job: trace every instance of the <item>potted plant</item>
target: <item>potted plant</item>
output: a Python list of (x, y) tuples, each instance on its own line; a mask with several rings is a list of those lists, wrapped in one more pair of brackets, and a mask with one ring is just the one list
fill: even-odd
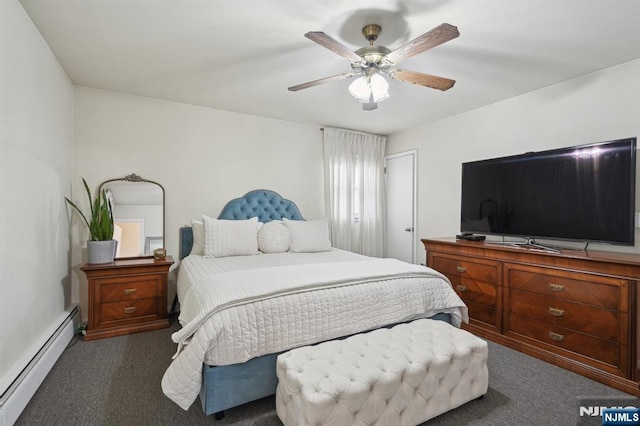
[(84, 178), (82, 179), (88, 198), (90, 207), (91, 218), (90, 222), (85, 215), (76, 204), (66, 197), (65, 198), (66, 202), (76, 210), (80, 215), (89, 229), (90, 233), (90, 240), (87, 241), (87, 261), (89, 264), (108, 263), (114, 261), (117, 245), (117, 241), (113, 240), (114, 227), (111, 204), (104, 189), (92, 201), (91, 192)]

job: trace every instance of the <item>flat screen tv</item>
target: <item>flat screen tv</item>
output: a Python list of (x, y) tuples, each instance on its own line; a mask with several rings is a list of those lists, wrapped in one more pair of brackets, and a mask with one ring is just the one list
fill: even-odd
[(462, 163), (461, 232), (466, 233), (487, 234), (520, 237), (530, 240), (534, 238), (634, 245), (636, 138), (624, 139), (485, 160)]

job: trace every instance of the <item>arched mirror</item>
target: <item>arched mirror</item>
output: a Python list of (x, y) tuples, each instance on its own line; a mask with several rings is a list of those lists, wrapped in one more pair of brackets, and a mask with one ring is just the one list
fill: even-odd
[(116, 258), (121, 258), (145, 256), (152, 256), (155, 249), (164, 247), (164, 188), (159, 183), (145, 179), (135, 174), (131, 174), (121, 178), (117, 178), (104, 181), (99, 188), (99, 192), (105, 189), (113, 207), (114, 228), (114, 238), (118, 243)]

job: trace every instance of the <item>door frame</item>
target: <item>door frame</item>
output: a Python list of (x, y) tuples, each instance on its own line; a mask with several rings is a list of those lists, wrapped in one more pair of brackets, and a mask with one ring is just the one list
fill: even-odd
[(415, 264), (417, 260), (416, 252), (417, 242), (417, 186), (418, 182), (417, 175), (418, 170), (417, 168), (418, 150), (414, 149), (384, 156), (385, 186), (385, 190), (387, 190), (386, 185), (386, 168), (387, 160), (405, 156), (412, 156), (413, 160), (413, 215), (412, 225), (413, 230), (412, 237), (412, 263)]

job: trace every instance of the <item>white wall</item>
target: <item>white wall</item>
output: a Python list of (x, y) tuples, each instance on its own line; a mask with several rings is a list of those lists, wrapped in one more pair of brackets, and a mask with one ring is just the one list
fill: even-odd
[(73, 107), (73, 89), (70, 81), (17, 0), (2, 0), (0, 4), (0, 194), (2, 201), (0, 212), (0, 297), (2, 304), (0, 311), (0, 396), (66, 317), (65, 309), (69, 306), (71, 298), (69, 270), (69, 240), (67, 215), (63, 197), (69, 194), (70, 185)]
[[(387, 144), (387, 153), (395, 153), (418, 148), (418, 234), (419, 238), (440, 237), (453, 237), (459, 230), (461, 167), (463, 162), (521, 153), (635, 136), (640, 136), (640, 63), (639, 59), (469, 112), (390, 135)], [(640, 252), (640, 237), (636, 231), (636, 247), (594, 245), (589, 247), (618, 251)], [(425, 260), (424, 246), (418, 242), (419, 259)], [(640, 192), (640, 184), (636, 182), (636, 189)], [(636, 198), (640, 204), (640, 194)]]
[[(81, 192), (81, 177), (85, 177), (92, 190), (105, 180), (134, 173), (161, 184), (165, 190), (166, 214), (166, 247), (169, 254), (178, 257), (178, 228), (203, 214), (217, 216), (226, 202), (254, 189), (271, 189), (296, 202), (306, 219), (324, 217), (322, 145), (322, 135), (317, 127), (177, 103), (121, 94), (82, 87), (75, 87), (75, 121), (73, 187), (78, 200), (86, 204)], [(78, 269), (86, 259), (85, 249), (86, 232), (76, 220), (72, 225), (73, 300), (79, 303), (86, 319), (87, 290), (84, 275)], [(175, 282), (170, 282), (169, 303), (175, 294)]]

